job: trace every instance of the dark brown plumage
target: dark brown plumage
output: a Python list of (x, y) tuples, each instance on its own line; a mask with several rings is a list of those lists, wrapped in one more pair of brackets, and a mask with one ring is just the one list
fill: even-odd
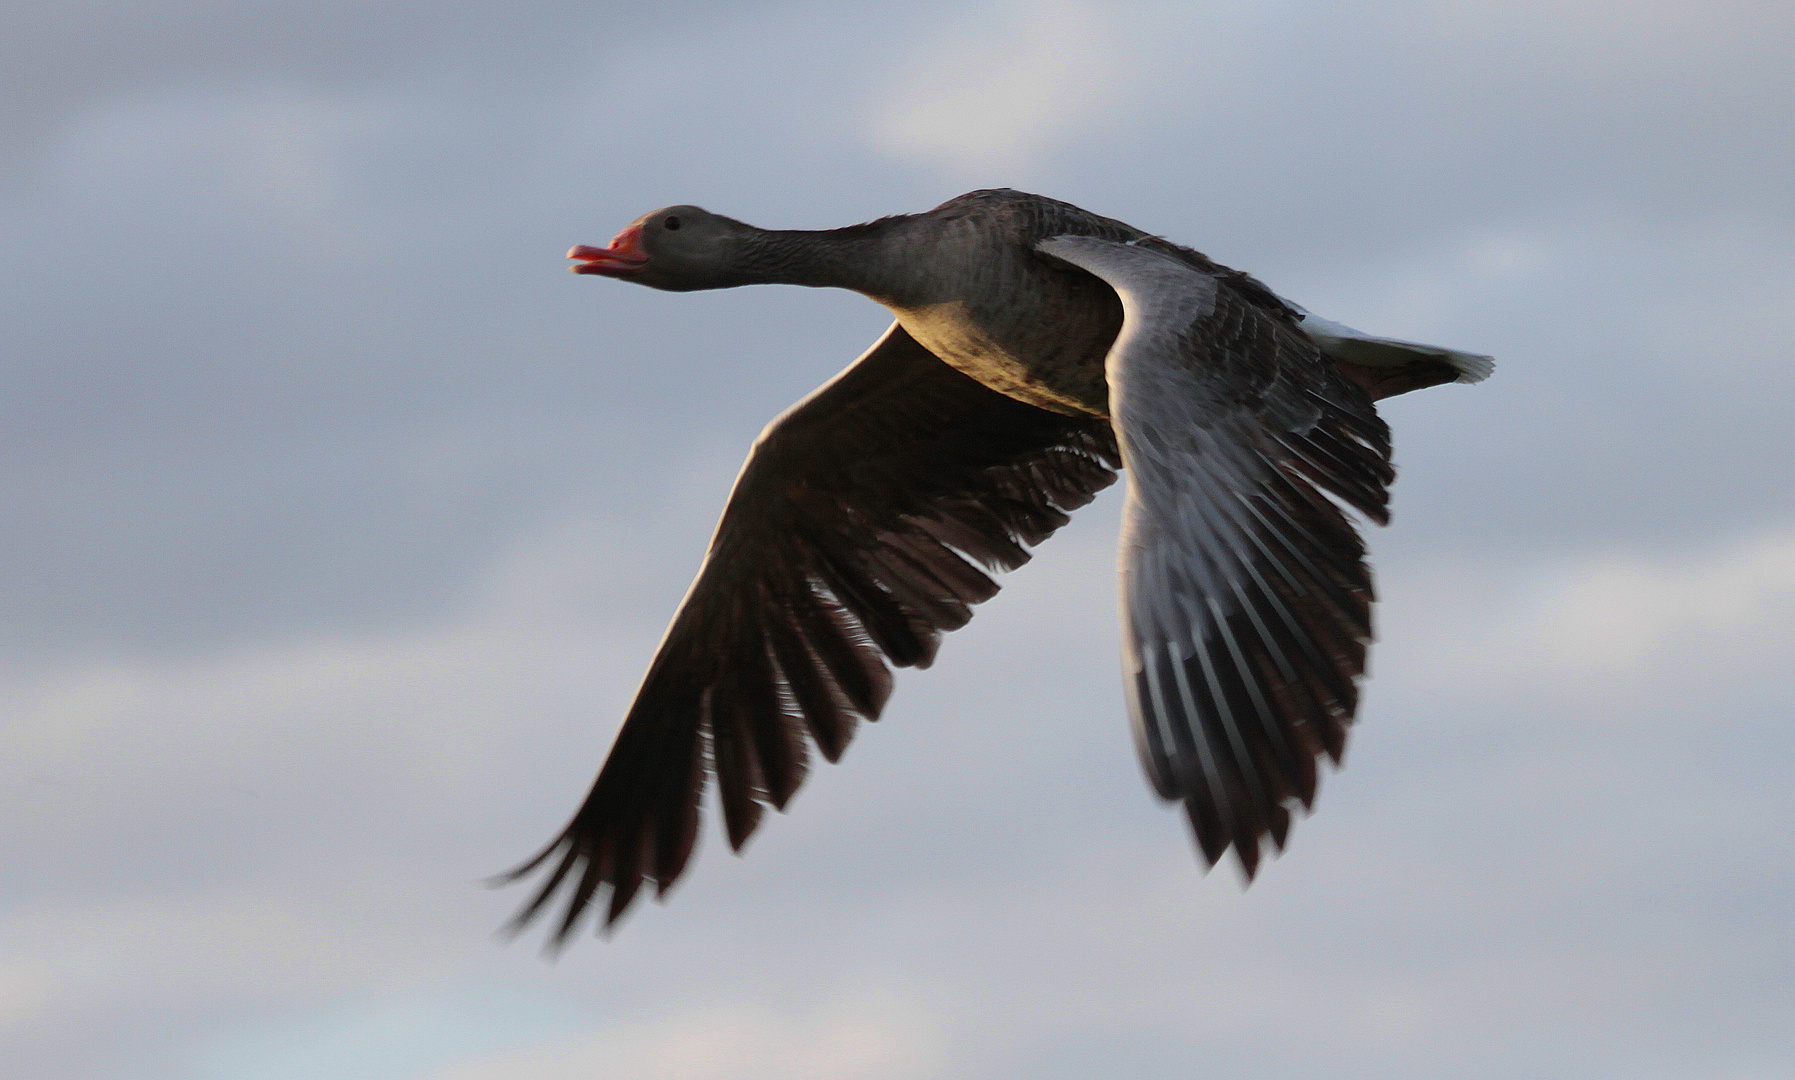
[(560, 838), (519, 873), (554, 857), (554, 871), (518, 921), (531, 918), (570, 875), (572, 894), (557, 932), (563, 938), (600, 885), (611, 885), (606, 920), (616, 920), (648, 879), (663, 890), (677, 878), (693, 848), (707, 771), (717, 775), (729, 841), (739, 849), (759, 823), (764, 803), (782, 808), (806, 774), (809, 741), (830, 761), (838, 759), (861, 719), (876, 719), (892, 687), (887, 665), (927, 667), (943, 632), (959, 628), (998, 587), (969, 557), (987, 568), (1014, 569), (1076, 509), (1114, 481), (1119, 461), (1107, 422), (1046, 412), (996, 393), (941, 363), (896, 326), (852, 367), (770, 426), (756, 445), (729, 501), (703, 569), (675, 618), (588, 799)]

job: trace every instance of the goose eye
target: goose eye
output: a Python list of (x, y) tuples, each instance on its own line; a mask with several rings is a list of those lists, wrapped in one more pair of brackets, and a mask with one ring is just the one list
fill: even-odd
[(668, 230), (678, 230), (681, 226), (681, 220), (676, 216), (670, 216), (664, 220), (664, 228)]

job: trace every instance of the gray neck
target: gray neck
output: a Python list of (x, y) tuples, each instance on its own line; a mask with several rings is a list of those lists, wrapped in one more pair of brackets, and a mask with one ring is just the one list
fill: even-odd
[(894, 233), (900, 232), (907, 218), (888, 218), (872, 223), (831, 230), (755, 230), (748, 237), (738, 265), (751, 282), (845, 288), (884, 301), (892, 296), (905, 261), (891, 243)]

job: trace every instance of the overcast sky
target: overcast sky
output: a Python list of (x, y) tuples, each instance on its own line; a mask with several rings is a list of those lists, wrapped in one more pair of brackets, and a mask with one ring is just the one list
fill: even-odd
[[(1795, 705), (1795, 492), (1789, 483), (1795, 286), (1795, 8), (1780, 0), (937, 3), (464, 3), (15, 0), (0, 17), (0, 306), (0, 1059), (18, 1080), (1088, 1080), (1095, 1077), (1398, 1080), (1766, 1080), (1795, 1076)], [(1229, 866), (1203, 876), (1182, 824), (1140, 777), (1122, 705), (1114, 614), (1115, 491), (1044, 548), (893, 702), (737, 859), (712, 830), (678, 890), (553, 962), (492, 936), (525, 894), (480, 884), (545, 843), (578, 803), (697, 560), (743, 452), (762, 424), (869, 345), (889, 319), (857, 295), (782, 287), (671, 295), (566, 273), (560, 255), (662, 205), (689, 202), (769, 227), (834, 227), (1001, 185), (1059, 197), (1201, 249), (1330, 319), (1497, 356), (1496, 377), (1386, 402), (1400, 464), (1393, 525), (1373, 536), (1381, 639), (1346, 765), (1250, 890)]]

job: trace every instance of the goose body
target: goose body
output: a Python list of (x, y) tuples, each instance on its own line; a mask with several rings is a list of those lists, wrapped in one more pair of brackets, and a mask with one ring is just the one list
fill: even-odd
[(1373, 399), (1489, 373), (1489, 358), (1373, 337), (1306, 314), (1246, 275), (1120, 222), (1041, 196), (1001, 190), (968, 193), (928, 212), (822, 232), (766, 231), (689, 206), (668, 207), (632, 222), (607, 248), (575, 247), (576, 270), (678, 291), (771, 282), (854, 289), (892, 310), (894, 326), (852, 365), (767, 427), (747, 459), (698, 576), (668, 631), (590, 795), (560, 836), (510, 878), (547, 868), (548, 876), (516, 920), (520, 927), (565, 893), (553, 940), (562, 944), (602, 892), (607, 926), (650, 884), (663, 893), (685, 868), (695, 841), (704, 789), (715, 777), (729, 840), (739, 850), (769, 805), (782, 808), (804, 778), (811, 746), (835, 761), (861, 719), (876, 719), (890, 690), (889, 665), (927, 667), (940, 638), (998, 590), (985, 570), (1012, 568), (1127, 466), (1131, 480), (1122, 541), (1124, 660), (1137, 745), (1156, 791), (1182, 804), (1209, 863), (1232, 847), (1250, 880), (1265, 842), (1283, 847), (1293, 807), (1312, 804), (1320, 756), (1340, 759), (1370, 636), (1371, 580), (1361, 540), (1339, 502), (1382, 524), (1386, 517), (1390, 441)]

